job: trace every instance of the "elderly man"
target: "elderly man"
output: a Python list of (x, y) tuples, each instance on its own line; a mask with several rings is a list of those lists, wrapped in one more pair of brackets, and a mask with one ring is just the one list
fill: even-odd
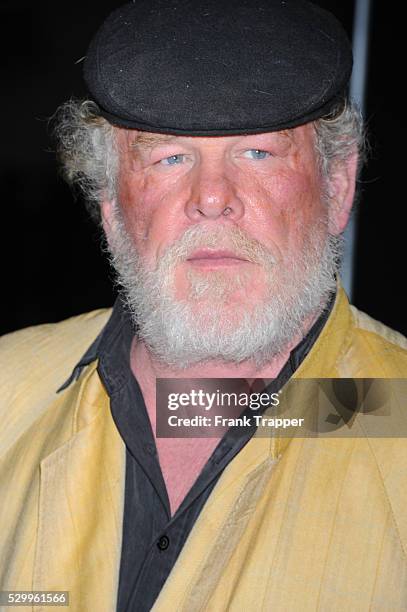
[[(83, 188), (91, 210), (103, 229), (111, 261), (122, 289), (113, 311), (97, 311), (62, 322), (17, 332), (2, 339), (2, 419), (0, 481), (2, 487), (0, 585), (5, 590), (69, 591), (69, 606), (74, 611), (214, 610), (407, 610), (406, 444), (402, 438), (369, 438), (360, 415), (357, 437), (261, 436), (260, 427), (230, 428), (219, 437), (157, 437), (156, 379), (273, 379), (267, 390), (277, 393), (292, 380), (318, 378), (404, 378), (407, 371), (406, 339), (350, 306), (337, 276), (342, 240), (353, 202), (362, 142), (361, 118), (346, 94), (352, 63), (350, 45), (339, 23), (328, 13), (302, 0), (234, 1), (136, 0), (110, 14), (92, 41), (84, 65), (90, 100), (66, 103), (58, 115), (59, 150), (67, 179)], [(316, 406), (304, 400), (300, 409), (311, 416)]]

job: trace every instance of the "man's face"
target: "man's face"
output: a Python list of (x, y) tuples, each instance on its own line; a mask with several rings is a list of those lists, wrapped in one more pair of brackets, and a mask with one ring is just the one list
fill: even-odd
[[(334, 254), (330, 254), (329, 271), (316, 270), (327, 246), (329, 218), (324, 185), (319, 171), (312, 123), (281, 132), (221, 137), (191, 137), (160, 135), (120, 129), (117, 136), (120, 159), (116, 208), (110, 203), (104, 203), (102, 209), (107, 234), (114, 253), (126, 236), (128, 249), (132, 247), (145, 276), (156, 275), (162, 291), (161, 297), (181, 306), (190, 326), (195, 324), (195, 335), (205, 334), (209, 325), (219, 335), (225, 334), (225, 346), (232, 343), (231, 334), (239, 334), (239, 327), (263, 312), (256, 325), (267, 325), (263, 310), (271, 305), (274, 312), (272, 326), (282, 328), (282, 319), (294, 318), (302, 320), (328, 293), (327, 281), (297, 316), (298, 300), (304, 301), (309, 289), (304, 284), (318, 285), (321, 275), (332, 276)], [(153, 300), (147, 308), (160, 308)], [(275, 347), (283, 342), (274, 338)], [(285, 336), (294, 333), (286, 329)], [(118, 219), (121, 228), (118, 236)]]
[[(313, 224), (322, 215), (324, 206), (321, 202), (321, 183), (317, 167), (312, 124), (291, 130), (246, 136), (212, 137), (192, 137), (166, 136), (119, 130), (119, 141), (121, 160), (118, 197), (128, 229), (132, 232), (139, 250), (153, 265), (168, 246), (180, 237), (185, 230), (196, 224), (238, 226), (267, 246), (284, 250), (298, 249), (303, 238), (304, 228)], [(223, 216), (226, 206), (231, 209), (227, 216)], [(218, 267), (226, 262), (217, 262)]]

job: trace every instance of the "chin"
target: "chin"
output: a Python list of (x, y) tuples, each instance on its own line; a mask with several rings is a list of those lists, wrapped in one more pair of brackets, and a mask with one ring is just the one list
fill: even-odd
[[(254, 302), (260, 302), (264, 296), (264, 291), (259, 291), (260, 280), (255, 278), (259, 275), (251, 270), (245, 270), (237, 272), (229, 269), (222, 270), (201, 271), (191, 270), (187, 270), (184, 280), (182, 290), (186, 302), (192, 304), (199, 305), (203, 308), (209, 308), (216, 304), (222, 304), (227, 308), (234, 308), (238, 310), (249, 310), (254, 307)], [(175, 295), (180, 296), (181, 292), (176, 287)]]

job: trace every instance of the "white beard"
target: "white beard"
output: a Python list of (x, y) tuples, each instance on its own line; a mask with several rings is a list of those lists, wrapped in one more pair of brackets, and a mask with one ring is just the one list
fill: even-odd
[[(132, 318), (138, 329), (138, 334), (156, 359), (173, 368), (182, 369), (194, 364), (213, 360), (237, 364), (251, 359), (259, 368), (288, 348), (295, 338), (302, 337), (304, 323), (310, 316), (321, 313), (336, 285), (335, 274), (339, 267), (343, 238), (328, 235), (325, 219), (311, 230), (301, 252), (292, 257), (285, 255), (277, 262), (270, 251), (237, 228), (221, 226), (214, 230), (199, 224), (187, 230), (182, 237), (169, 247), (157, 263), (155, 270), (150, 268), (138, 253), (116, 206), (108, 248), (111, 262), (124, 293)], [(232, 294), (250, 287), (250, 277), (248, 271), (235, 275), (228, 270), (205, 272), (191, 270), (188, 274), (189, 290), (188, 299), (180, 300), (175, 299), (174, 279), (176, 267), (199, 247), (231, 248), (246, 259), (262, 266), (266, 281), (264, 295), (255, 305), (245, 309), (244, 302), (232, 311), (229, 300)]]

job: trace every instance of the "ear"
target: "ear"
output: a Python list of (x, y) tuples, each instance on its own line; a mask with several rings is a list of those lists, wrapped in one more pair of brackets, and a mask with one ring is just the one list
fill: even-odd
[(112, 232), (113, 210), (115, 205), (115, 200), (103, 200), (100, 204), (101, 220), (105, 235), (108, 242), (110, 241), (110, 237)]
[(338, 235), (344, 231), (349, 219), (355, 194), (356, 178), (358, 162), (358, 155), (356, 152), (345, 161), (339, 161), (332, 171), (331, 177), (329, 181), (329, 233), (332, 235)]

